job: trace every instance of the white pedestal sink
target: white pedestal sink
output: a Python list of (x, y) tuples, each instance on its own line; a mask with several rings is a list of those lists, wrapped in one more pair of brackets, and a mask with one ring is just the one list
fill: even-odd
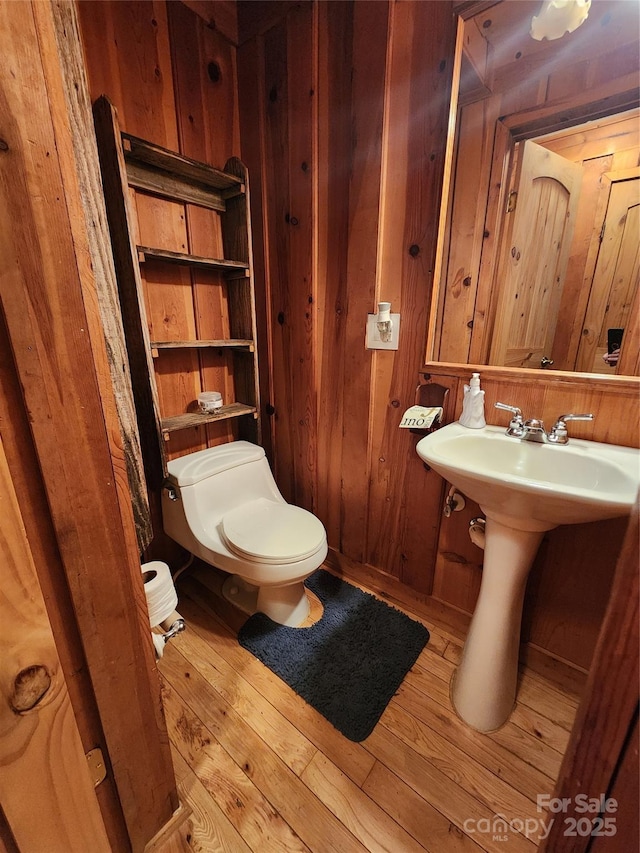
[(452, 683), (452, 700), (457, 713), (473, 728), (485, 732), (497, 729), (509, 718), (516, 696), (518, 654), (523, 600), (528, 574), (544, 532), (561, 524), (594, 521), (628, 514), (633, 506), (640, 481), (640, 452), (636, 449), (575, 439), (564, 445), (538, 444), (507, 436), (503, 427), (488, 426), (478, 430), (468, 429), (455, 422), (421, 439), (416, 446), (419, 457), (449, 482), (480, 505), (486, 517), (485, 546), (481, 588), (460, 663)]

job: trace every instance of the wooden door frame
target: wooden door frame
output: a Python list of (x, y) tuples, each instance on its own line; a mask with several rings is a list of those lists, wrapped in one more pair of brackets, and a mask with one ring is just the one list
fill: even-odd
[[(0, 75), (1, 120), (0, 125), (0, 212), (11, 225), (0, 232), (0, 301), (25, 411), (48, 505), (42, 523), (50, 523), (73, 608), (71, 625), (52, 617), (59, 630), (81, 640), (107, 750), (105, 758), (116, 787), (131, 850), (140, 851), (176, 813), (178, 802), (149, 624), (125, 459), (100, 309), (95, 257), (111, 255), (94, 135), (88, 94), (75, 6), (67, 0), (50, 3), (6, 3), (0, 7), (6, 51)], [(35, 566), (41, 578), (53, 571), (47, 560)], [(102, 809), (107, 828), (115, 815)], [(28, 482), (19, 499), (28, 500)], [(65, 670), (67, 681), (77, 673)], [(77, 716), (86, 711), (73, 705)], [(83, 742), (86, 751), (96, 744)], [(16, 477), (24, 482), (24, 469)], [(58, 632), (56, 642), (66, 643)]]

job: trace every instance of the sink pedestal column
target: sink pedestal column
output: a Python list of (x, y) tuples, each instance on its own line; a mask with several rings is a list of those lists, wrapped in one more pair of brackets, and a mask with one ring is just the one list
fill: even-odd
[(504, 523), (500, 516), (486, 513), (486, 519), (483, 576), (478, 600), (472, 619), (459, 666), (454, 674), (451, 693), (453, 704), (460, 717), (475, 729), (486, 733), (499, 728), (508, 718), (513, 708), (516, 693), (521, 620), (525, 588), (529, 571), (545, 530), (549, 527), (532, 523), (533, 530), (515, 529)]

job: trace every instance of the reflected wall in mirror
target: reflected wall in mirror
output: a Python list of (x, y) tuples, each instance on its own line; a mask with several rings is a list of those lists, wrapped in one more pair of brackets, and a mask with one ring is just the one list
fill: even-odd
[(464, 21), (458, 44), (460, 72), (455, 144), (450, 173), (446, 217), (429, 339), (434, 347), (427, 360), (626, 375), (640, 375), (640, 323), (639, 270), (640, 221), (639, 4), (625, 0), (596, 0), (586, 21), (578, 30), (555, 41), (536, 42), (529, 36), (530, 19), (540, 10), (540, 0), (505, 0)]

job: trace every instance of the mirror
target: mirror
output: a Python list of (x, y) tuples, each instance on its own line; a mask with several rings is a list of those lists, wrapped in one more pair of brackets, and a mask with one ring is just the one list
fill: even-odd
[(639, 265), (640, 201), (640, 115), (638, 107), (639, 5), (621, 0), (599, 0), (592, 4), (588, 19), (579, 29), (554, 41), (536, 41), (528, 34), (532, 17), (540, 11), (541, 0), (506, 0), (462, 21), (459, 29), (457, 117), (442, 212), (428, 360), (461, 364), (481, 364), (621, 375), (639, 375), (640, 329)]

